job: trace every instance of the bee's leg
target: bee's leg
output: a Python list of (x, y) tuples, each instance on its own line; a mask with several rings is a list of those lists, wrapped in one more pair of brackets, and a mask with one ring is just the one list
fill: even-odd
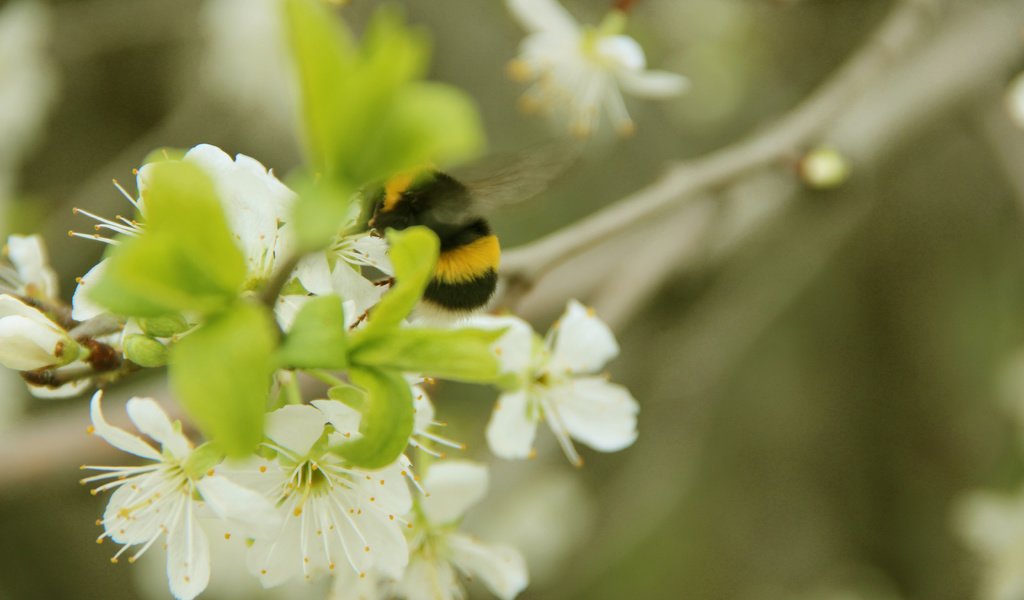
[(390, 277), (388, 278), (382, 279), (372, 283), (376, 286), (384, 286), (391, 287), (395, 282), (395, 277)]

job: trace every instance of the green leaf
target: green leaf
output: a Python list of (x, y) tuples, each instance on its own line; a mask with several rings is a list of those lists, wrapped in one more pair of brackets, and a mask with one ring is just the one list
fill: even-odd
[(367, 396), (366, 391), (357, 387), (346, 384), (342, 384), (331, 387), (328, 391), (328, 398), (334, 400), (342, 402), (349, 407), (361, 412), (365, 410), (367, 402)]
[(230, 456), (243, 456), (251, 452), (262, 439), (264, 416), (273, 372), (272, 355), (276, 339), (276, 327), (266, 309), (259, 305), (240, 303), (181, 340), (171, 349), (169, 377), (172, 388), (184, 409), (207, 438), (220, 444), (221, 448)]
[(315, 0), (287, 0), (284, 4), (286, 28), (288, 32), (298, 76), (306, 149), (315, 168), (330, 173), (339, 161), (332, 146), (341, 129), (345, 92), (352, 88), (351, 73), (355, 59), (355, 46), (350, 34), (337, 20), (322, 2)]
[(364, 175), (369, 180), (379, 179), (427, 163), (450, 164), (461, 162), (479, 155), (485, 144), (477, 107), (469, 97), (455, 87), (431, 82), (414, 82), (404, 87), (400, 94), (396, 95), (388, 117), (380, 123), (376, 136), (364, 157), (375, 157), (373, 149), (378, 146), (381, 150), (375, 165), (367, 165)]
[(431, 230), (421, 226), (417, 226), (400, 231), (390, 230), (386, 233), (389, 244), (389, 254), (394, 270), (395, 283), (372, 310), (370, 320), (363, 332), (368, 336), (396, 327), (409, 315), (419, 301), (433, 274), (439, 254), (439, 240)]
[(414, 425), (413, 402), (410, 386), (397, 371), (363, 368), (352, 368), (349, 372), (351, 381), (366, 391), (368, 402), (360, 424), (361, 439), (342, 444), (331, 449), (355, 466), (367, 469), (383, 468), (397, 460), (407, 446)]
[(352, 343), (350, 361), (357, 365), (396, 369), (446, 379), (469, 382), (488, 383), (495, 381), (500, 375), (499, 363), (492, 349), (493, 344), (504, 334), (504, 330), (405, 328), (400, 328), (383, 335), (360, 337)]
[(222, 461), (224, 457), (224, 453), (218, 445), (212, 442), (207, 442), (194, 449), (189, 455), (183, 466), (185, 472), (192, 480), (197, 480), (207, 475), (216, 465)]
[(429, 56), (429, 44), (424, 33), (407, 25), (401, 12), (389, 6), (377, 10), (361, 45), (357, 45), (344, 25), (319, 0), (286, 0), (286, 21), (298, 74), (306, 148), (314, 168), (328, 179), (352, 189), (428, 162), (443, 163), (462, 160), (478, 153), (483, 144), (483, 131), (476, 108), (467, 95), (452, 86), (417, 81), (424, 75)]
[(221, 310), (236, 297), (247, 274), (244, 256), (234, 242), (220, 203), (210, 179), (199, 167), (185, 162), (166, 161), (147, 165), (144, 174), (146, 183), (143, 194), (145, 224), (142, 235), (124, 241), (111, 252), (104, 271), (89, 294), (93, 300), (115, 313), (130, 316), (151, 317), (191, 311), (207, 314)]
[(148, 368), (162, 367), (168, 362), (168, 349), (160, 342), (146, 335), (140, 334), (131, 334), (124, 337), (123, 352), (126, 358), (140, 366)]
[(342, 301), (338, 296), (331, 295), (312, 298), (301, 307), (279, 351), (279, 362), (292, 368), (302, 368), (345, 369), (348, 365), (346, 328)]
[(309, 178), (291, 181), (294, 190), (298, 191), (299, 197), (294, 207), (291, 222), (295, 231), (298, 252), (308, 253), (328, 246), (340, 232), (347, 219), (353, 194), (352, 190), (342, 187), (336, 183), (326, 180), (314, 182)]

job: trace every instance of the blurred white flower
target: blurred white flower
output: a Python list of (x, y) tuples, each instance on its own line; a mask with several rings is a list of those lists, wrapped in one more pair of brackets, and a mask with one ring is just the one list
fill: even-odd
[(315, 402), (322, 410), (310, 405), (287, 406), (267, 415), (266, 435), (272, 441), (265, 446), (278, 453), (274, 460), (254, 459), (234, 471), (241, 481), (265, 493), (275, 505), (283, 523), (271, 538), (255, 541), (249, 550), (247, 564), (265, 587), (275, 586), (300, 575), (310, 580), (317, 573), (334, 572), (340, 560), (348, 563), (354, 573), (363, 574), (372, 568), (390, 577), (399, 578), (408, 561), (408, 546), (403, 532), (404, 522), (401, 518), (410, 509), (412, 501), (405, 479), (408, 469), (400, 463), (372, 472), (350, 467), (339, 457), (327, 451), (327, 445), (322, 443), (328, 421), (339, 431), (346, 431), (350, 424), (336, 420), (330, 408), (340, 402)]
[(526, 566), (520, 553), (510, 546), (485, 544), (457, 530), (456, 525), (467, 509), (481, 500), (487, 491), (488, 475), (486, 466), (466, 461), (446, 461), (433, 464), (423, 481), (427, 495), (421, 499), (410, 541), (410, 562), (402, 578), (398, 580), (377, 579), (375, 589), (359, 588), (359, 583), (350, 576), (339, 576), (335, 582), (335, 598), (348, 598), (344, 591), (358, 589), (364, 599), (405, 598), (411, 600), (460, 600), (466, 595), (456, 574), (456, 569), (471, 578), (479, 579), (501, 600), (512, 600), (529, 584)]
[(79, 346), (60, 325), (56, 323), (38, 309), (11, 295), (3, 294), (0, 298), (0, 364), (8, 368), (20, 371), (29, 371), (48, 367), (68, 364), (78, 358), (80, 350)]
[(278, 0), (205, 0), (199, 17), (204, 39), (200, 70), (204, 86), (229, 106), (246, 113), (257, 112), (262, 116), (270, 118), (277, 129), (286, 130), (292, 125), (294, 100), (291, 82), (290, 59), (281, 24), (282, 7)]
[(645, 98), (668, 98), (683, 93), (690, 84), (682, 75), (661, 71), (647, 70), (645, 52), (634, 39), (621, 33), (626, 20), (623, 13), (613, 10), (599, 28), (580, 26), (556, 0), (506, 0), (510, 11), (529, 33), (520, 46), (520, 54), (509, 66), (510, 75), (517, 80), (534, 82), (522, 98), (523, 107), (528, 110), (542, 110), (568, 114), (570, 131), (582, 137), (591, 134), (598, 125), (603, 110), (620, 134), (630, 134), (635, 127), (627, 111), (622, 92)]
[(208, 538), (196, 520), (206, 507), (219, 517), (237, 523), (249, 531), (273, 529), (277, 516), (270, 503), (258, 493), (243, 487), (210, 469), (197, 475), (189, 472), (189, 460), (193, 452), (192, 443), (181, 433), (180, 424), (173, 423), (153, 399), (132, 397), (126, 405), (128, 415), (137, 428), (162, 445), (159, 451), (141, 438), (107, 423), (101, 412), (101, 392), (96, 392), (91, 403), (92, 431), (116, 448), (151, 461), (141, 466), (83, 466), (103, 473), (83, 479), (83, 483), (110, 480), (91, 491), (95, 494), (114, 489), (101, 522), (105, 530), (98, 541), (110, 538), (123, 546), (112, 559), (114, 563), (130, 546), (141, 545), (141, 549), (128, 558), (131, 563), (142, 555), (162, 536), (166, 536), (167, 574), (172, 595), (181, 600), (193, 599), (206, 588), (210, 575)]
[(1011, 82), (1007, 90), (1005, 99), (1007, 110), (1013, 122), (1019, 127), (1024, 129), (1024, 71), (1016, 76)]
[(1024, 570), (1020, 569), (1024, 561), (1024, 491), (1019, 491), (1015, 495), (1007, 496), (990, 493), (975, 493), (967, 497), (960, 506), (957, 516), (957, 524), (960, 534), (982, 561), (984, 566), (979, 597), (983, 600), (1017, 600), (1024, 596)]
[(0, 202), (4, 201), (10, 193), (9, 187), (13, 185), (13, 173), (31, 146), (38, 138), (48, 112), (54, 101), (57, 89), (57, 67), (46, 51), (50, 36), (49, 9), (46, 3), (25, 0), (6, 3), (0, 10), (0, 130), (4, 137), (0, 150)]
[(10, 235), (3, 253), (10, 263), (10, 267), (0, 264), (0, 291), (46, 300), (56, 300), (59, 292), (56, 274), (50, 266), (48, 256), (42, 237), (38, 235), (23, 236)]
[(527, 365), (519, 376), (519, 387), (500, 396), (486, 431), (488, 443), (495, 454), (504, 458), (525, 458), (531, 456), (538, 421), (546, 420), (569, 460), (579, 467), (582, 461), (571, 440), (577, 440), (597, 450), (607, 452), (619, 450), (632, 444), (637, 436), (636, 426), (637, 402), (626, 388), (609, 382), (605, 377), (592, 375), (618, 354), (619, 348), (610, 329), (589, 310), (573, 299), (560, 319), (551, 329), (543, 345), (525, 341), (518, 333), (522, 327), (512, 328), (500, 341), (503, 366)]

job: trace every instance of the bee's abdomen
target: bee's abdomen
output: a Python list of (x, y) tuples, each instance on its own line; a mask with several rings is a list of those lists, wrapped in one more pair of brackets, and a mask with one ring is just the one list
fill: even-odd
[(500, 261), (500, 247), (497, 237), (489, 232), (488, 228), (474, 235), (464, 230), (462, 239), (453, 244), (450, 237), (447, 247), (443, 244), (434, 275), (424, 294), (424, 299), (443, 308), (458, 311), (468, 311), (483, 307), (487, 303), (494, 291), (497, 284), (497, 271)]
[(476, 310), (485, 306), (494, 292), (497, 284), (497, 272), (493, 269), (488, 269), (472, 278), (455, 283), (445, 282), (436, 278), (429, 283), (424, 293), (424, 300), (446, 310), (459, 312)]

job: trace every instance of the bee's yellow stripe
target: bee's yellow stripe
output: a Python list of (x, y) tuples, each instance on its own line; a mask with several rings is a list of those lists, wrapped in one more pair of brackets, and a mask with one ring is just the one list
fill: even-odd
[(500, 262), (500, 247), (498, 239), (495, 235), (486, 235), (471, 242), (446, 251), (442, 251), (439, 257), (435, 272), (435, 278), (445, 283), (458, 283), (470, 281), (486, 274), (488, 270), (497, 270)]
[(413, 181), (414, 175), (413, 171), (401, 173), (390, 178), (385, 185), (385, 193), (381, 209), (386, 212), (392, 210), (401, 197), (402, 193), (409, 188)]

